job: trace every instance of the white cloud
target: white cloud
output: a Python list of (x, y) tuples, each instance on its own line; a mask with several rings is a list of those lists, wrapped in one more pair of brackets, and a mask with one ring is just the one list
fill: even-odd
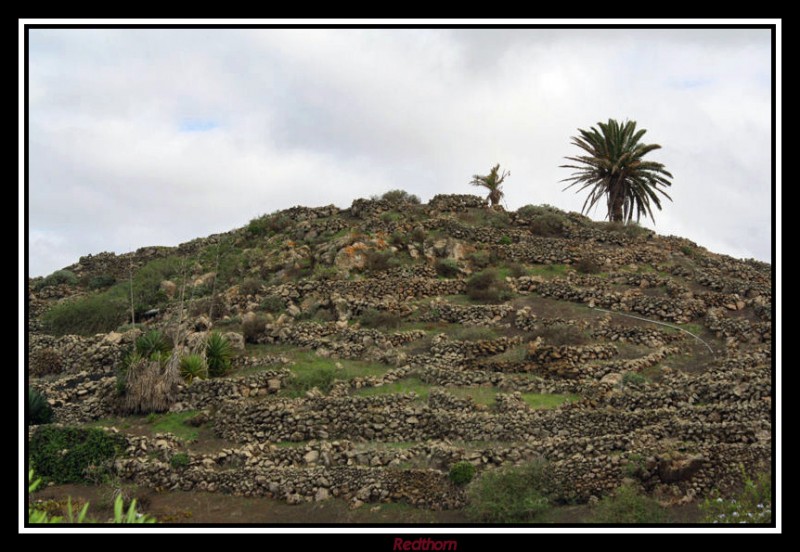
[(107, 250), (122, 251), (153, 244), (169, 245), (245, 224), (252, 216), (298, 204), (348, 206), (353, 199), (400, 187), (427, 199), (437, 193), (472, 193), (468, 178), (499, 161), (513, 172), (506, 186), (509, 208), (539, 202), (579, 211), (584, 197), (561, 191), (568, 171), (558, 167), (573, 150), (568, 137), (608, 117), (637, 120), (648, 132), (644, 139), (664, 146), (652, 155), (674, 173), (673, 202), (656, 215), (658, 232), (683, 235), (719, 252), (770, 260), (770, 39), (768, 31), (714, 30), (257, 30), (34, 30), (30, 31), (30, 257), (32, 274), (45, 274), (77, 260), (80, 255)]

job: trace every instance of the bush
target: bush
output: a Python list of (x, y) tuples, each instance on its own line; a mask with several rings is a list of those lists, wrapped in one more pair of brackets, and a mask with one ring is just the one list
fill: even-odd
[(600, 272), (602, 268), (598, 261), (591, 257), (583, 257), (574, 265), (577, 271), (583, 274), (596, 274)]
[(233, 353), (233, 349), (228, 339), (217, 332), (212, 332), (208, 338), (206, 344), (206, 357), (208, 369), (208, 374), (212, 377), (219, 377), (224, 375), (230, 370)]
[(492, 302), (500, 302), (510, 298), (510, 290), (507, 284), (499, 278), (497, 271), (493, 269), (488, 269), (473, 275), (467, 282), (466, 292), (468, 297), (474, 300)]
[(247, 278), (240, 284), (239, 289), (240, 294), (246, 296), (255, 295), (262, 290), (263, 286), (263, 281), (259, 279), (255, 278)]
[(637, 372), (626, 372), (623, 376), (622, 381), (623, 385), (641, 385), (647, 382), (647, 380), (645, 376)]
[(410, 236), (412, 241), (416, 243), (423, 243), (427, 236), (425, 229), (417, 225), (412, 231)]
[(551, 486), (549, 468), (542, 461), (536, 461), (517, 467), (508, 467), (485, 471), (467, 487), (468, 503), (465, 510), (468, 516), (476, 521), (494, 523), (519, 523), (535, 521), (551, 508), (549, 496)]
[(296, 373), (287, 381), (287, 389), (290, 394), (294, 396), (301, 396), (315, 387), (325, 394), (329, 393), (336, 378), (334, 369), (330, 367), (317, 367), (301, 373)]
[(742, 467), (743, 488), (734, 498), (726, 499), (720, 496), (718, 492), (706, 500), (699, 506), (704, 515), (704, 522), (713, 524), (772, 523), (772, 490), (770, 474), (765, 472), (758, 474), (754, 480), (746, 474)]
[(181, 452), (173, 455), (170, 459), (170, 464), (172, 468), (177, 469), (182, 469), (188, 467), (189, 463), (189, 457), (187, 453)]
[[(111, 331), (130, 320), (131, 284), (129, 280), (115, 284), (105, 291), (56, 304), (44, 314), (43, 321), (46, 331), (54, 335), (76, 334), (89, 335)], [(166, 257), (152, 260), (138, 270), (133, 277), (133, 297), (134, 311), (136, 316), (167, 301), (167, 297), (160, 288), (160, 283), (178, 273), (183, 261), (176, 257)]]
[(372, 250), (367, 250), (365, 253), (366, 258), (365, 265), (365, 270), (376, 272), (385, 271), (392, 267), (391, 261), (394, 254), (390, 251), (383, 251), (383, 252)]
[(401, 320), (399, 316), (393, 313), (370, 308), (364, 311), (360, 318), (361, 324), (366, 327), (371, 328), (396, 329), (400, 326)]
[(255, 218), (250, 221), (245, 229), (246, 233), (254, 237), (273, 235), (282, 232), (291, 226), (292, 222), (288, 216), (280, 213), (274, 213), (269, 215), (265, 215)]
[(436, 261), (435, 266), (436, 273), (440, 276), (446, 278), (453, 278), (459, 275), (460, 271), (458, 264), (455, 260), (451, 259), (441, 259)]
[(66, 269), (62, 269), (54, 272), (35, 284), (34, 287), (37, 290), (61, 284), (74, 285), (79, 281), (74, 273)]
[(260, 307), (266, 311), (273, 314), (277, 314), (283, 312), (286, 308), (285, 302), (281, 297), (274, 295), (268, 295), (261, 301)]
[(519, 278), (528, 274), (528, 270), (520, 263), (512, 263), (507, 266), (512, 277)]
[(655, 500), (643, 495), (634, 487), (630, 485), (623, 485), (617, 489), (613, 495), (605, 496), (596, 506), (592, 519), (593, 523), (614, 524), (641, 524), (662, 523), (665, 518), (665, 510)]
[(478, 250), (468, 255), (467, 258), (472, 264), (476, 268), (487, 268), (490, 264), (492, 259), (491, 254), (487, 251), (482, 250)]
[(465, 485), (472, 481), (476, 472), (476, 467), (469, 462), (461, 461), (451, 466), (449, 473), (449, 478), (455, 485)]
[(28, 415), (26, 425), (32, 425), (49, 424), (52, 420), (53, 416), (53, 412), (51, 407), (44, 396), (39, 392), (32, 388), (28, 388)]
[(191, 383), (196, 379), (207, 379), (209, 372), (208, 366), (205, 360), (201, 355), (195, 354), (190, 354), (181, 358), (179, 366), (179, 371), (181, 376), (187, 383)]
[(403, 190), (395, 189), (384, 193), (381, 197), (382, 200), (395, 204), (407, 203), (414, 204), (420, 204), (420, 198)]
[(187, 310), (192, 317), (196, 317), (202, 315), (210, 316), (212, 321), (219, 320), (228, 314), (228, 307), (222, 294), (217, 293), (213, 296), (202, 297), (193, 299), (188, 305)]
[(550, 237), (563, 235), (566, 228), (567, 219), (567, 215), (562, 211), (553, 207), (545, 205), (539, 206), (527, 205), (517, 210), (517, 214), (521, 221), (527, 223), (529, 229), (533, 234)]
[(30, 459), (38, 474), (56, 483), (70, 483), (85, 482), (88, 476), (100, 476), (107, 470), (117, 453), (125, 449), (127, 443), (123, 435), (108, 433), (98, 428), (89, 428), (44, 426), (37, 429), (31, 439), (29, 449)]
[(511, 238), (507, 235), (503, 235), (499, 241), (500, 246), (501, 245), (510, 245), (513, 243)]
[(88, 288), (92, 290), (103, 289), (107, 288), (115, 284), (116, 280), (113, 276), (105, 274), (101, 274), (93, 277), (89, 279), (88, 284)]
[(266, 328), (266, 318), (262, 315), (258, 314), (252, 317), (249, 316), (244, 319), (242, 323), (242, 332), (246, 343), (257, 343), (258, 341), (264, 333)]

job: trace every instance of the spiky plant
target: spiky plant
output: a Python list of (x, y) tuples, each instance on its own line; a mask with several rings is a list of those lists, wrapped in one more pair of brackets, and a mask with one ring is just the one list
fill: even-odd
[(157, 330), (150, 330), (136, 339), (135, 345), (135, 349), (138, 354), (143, 357), (148, 358), (152, 357), (156, 353), (164, 354), (169, 353), (172, 349), (172, 345), (167, 337), (161, 332)]
[(32, 425), (47, 424), (51, 422), (53, 417), (53, 412), (51, 407), (44, 396), (39, 392), (32, 388), (28, 388), (28, 425)]
[(572, 176), (563, 180), (571, 183), (565, 189), (579, 185), (578, 192), (589, 189), (589, 194), (583, 205), (583, 213), (587, 212), (602, 199), (606, 199), (608, 211), (607, 218), (613, 222), (630, 222), (635, 214), (637, 222), (643, 214), (654, 220), (650, 203), (661, 211), (661, 203), (657, 192), (671, 201), (670, 196), (661, 188), (671, 186), (672, 174), (665, 170), (663, 163), (643, 160), (646, 154), (662, 147), (657, 144), (643, 144), (639, 142), (647, 130), (636, 131), (636, 121), (626, 121), (623, 125), (610, 118), (607, 124), (598, 123), (599, 130), (593, 127), (588, 131), (579, 128), (580, 137), (572, 137), (572, 143), (585, 151), (587, 155), (565, 158), (579, 165), (562, 165), (563, 168), (576, 169)]
[(181, 376), (187, 383), (191, 383), (196, 379), (206, 379), (208, 376), (209, 370), (205, 360), (201, 355), (195, 354), (189, 354), (181, 358), (179, 366), (179, 371)]
[(205, 352), (208, 368), (208, 374), (212, 377), (219, 377), (224, 375), (230, 369), (233, 350), (229, 340), (217, 332), (212, 332), (207, 339)]
[(134, 414), (146, 414), (152, 412), (162, 412), (168, 410), (175, 400), (181, 379), (178, 368), (180, 360), (177, 353), (173, 352), (171, 356), (156, 353), (150, 358), (138, 356), (128, 367), (124, 380), (124, 393), (121, 399), (120, 409), (123, 413)]

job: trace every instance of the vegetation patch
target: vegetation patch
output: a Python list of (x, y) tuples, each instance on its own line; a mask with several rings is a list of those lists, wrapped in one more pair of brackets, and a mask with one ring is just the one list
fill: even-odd
[(121, 435), (109, 433), (97, 428), (57, 427), (48, 425), (40, 427), (31, 438), (29, 447), (30, 461), (39, 475), (55, 483), (72, 483), (83, 482), (88, 478), (94, 480), (106, 474), (114, 457), (126, 447), (126, 440)]
[(644, 495), (635, 487), (631, 485), (622, 485), (611, 495), (605, 496), (596, 506), (592, 519), (593, 523), (612, 524), (649, 524), (665, 522), (667, 512), (653, 499)]
[(543, 516), (551, 507), (550, 490), (552, 484), (548, 465), (541, 461), (533, 461), (518, 467), (507, 467), (485, 471), (467, 487), (468, 502), (465, 513), (474, 521), (492, 523), (526, 523), (540, 521)]
[(571, 403), (580, 400), (580, 396), (573, 394), (550, 394), (528, 393), (522, 393), (522, 398), (531, 409), (553, 409), (565, 404)]

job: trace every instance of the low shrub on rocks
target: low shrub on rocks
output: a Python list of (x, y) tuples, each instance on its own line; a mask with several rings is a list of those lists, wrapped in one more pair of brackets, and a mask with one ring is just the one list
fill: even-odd
[(450, 469), (449, 474), (449, 478), (455, 485), (465, 485), (472, 481), (476, 472), (476, 468), (471, 463), (464, 461), (455, 463)]
[(539, 520), (551, 507), (550, 492), (550, 475), (548, 465), (542, 461), (533, 461), (521, 466), (501, 468), (484, 472), (467, 487), (468, 503), (466, 509), (467, 515), (477, 522), (500, 523), (521, 523)]
[(30, 459), (38, 474), (54, 483), (68, 483), (83, 482), (89, 477), (98, 477), (107, 469), (113, 459), (127, 444), (125, 438), (120, 435), (109, 433), (97, 428), (89, 428), (43, 426), (38, 429), (31, 438), (29, 449)]
[(488, 269), (472, 276), (467, 282), (466, 294), (473, 300), (497, 303), (506, 300), (510, 297), (510, 289), (506, 283), (500, 278), (496, 270), (492, 269)]
[(630, 485), (622, 485), (612, 495), (606, 496), (597, 505), (592, 519), (594, 523), (613, 524), (630, 524), (659, 523), (665, 521), (665, 510), (653, 499), (642, 494), (634, 487)]

